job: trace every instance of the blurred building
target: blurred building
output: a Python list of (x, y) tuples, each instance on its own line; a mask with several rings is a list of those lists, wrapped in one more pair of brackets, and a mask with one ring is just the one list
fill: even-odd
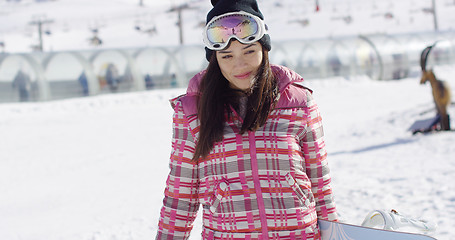
[[(118, 92), (140, 91), (154, 89), (185, 87), (192, 76), (207, 66), (203, 46), (179, 46), (177, 47), (154, 47), (131, 49), (120, 49), (39, 53), (0, 54), (0, 102), (41, 101)], [(436, 66), (455, 63), (455, 32), (424, 33), (393, 35), (374, 35), (350, 37), (293, 41), (272, 41), (271, 63), (285, 65), (298, 72), (306, 79), (318, 79), (338, 76), (345, 77), (364, 75), (376, 80), (390, 80), (420, 76), (420, 53), (427, 46), (436, 44), (429, 57), (428, 66)], [(24, 83), (21, 88), (20, 80)]]

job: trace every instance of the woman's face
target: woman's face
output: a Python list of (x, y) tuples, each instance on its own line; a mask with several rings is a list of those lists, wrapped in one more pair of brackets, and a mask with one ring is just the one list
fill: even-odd
[(243, 44), (236, 40), (232, 40), (228, 48), (216, 52), (216, 55), (219, 66), (223, 75), (230, 83), (230, 87), (234, 89), (247, 90), (253, 86), (256, 74), (261, 64), (263, 56), (262, 47), (260, 43), (256, 42), (252, 44)]

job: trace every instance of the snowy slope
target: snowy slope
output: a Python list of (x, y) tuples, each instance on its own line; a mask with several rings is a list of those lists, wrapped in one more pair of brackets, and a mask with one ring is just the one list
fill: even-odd
[[(116, 239), (137, 240), (153, 239), (156, 232), (170, 152), (171, 124), (172, 111), (167, 100), (182, 93), (185, 89), (175, 89), (100, 96), (51, 102), (0, 104), (0, 239), (17, 240), (33, 240), (37, 239), (94, 240)], [(434, 115), (429, 85), (418, 85), (418, 79), (407, 79), (389, 82), (379, 82), (361, 78), (347, 80), (335, 78), (308, 81), (307, 85), (315, 90), (314, 94), (322, 112), (334, 188), (338, 209), (344, 221), (359, 224), (370, 210), (394, 208), (403, 214), (436, 222), (440, 226), (434, 236), (440, 239), (455, 239), (455, 187), (453, 183), (455, 176), (455, 132), (443, 132), (427, 135), (412, 135), (407, 129), (414, 121)], [(191, 239), (200, 239), (201, 221), (196, 221)], [(452, 104), (450, 114), (455, 117), (455, 108)], [(453, 66), (448, 71), (455, 73)]]

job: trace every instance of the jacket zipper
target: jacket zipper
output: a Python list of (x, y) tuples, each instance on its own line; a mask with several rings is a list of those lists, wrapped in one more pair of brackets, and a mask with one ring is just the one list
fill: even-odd
[(259, 176), (259, 172), (257, 158), (256, 153), (256, 148), (255, 133), (251, 131), (248, 131), (249, 143), (250, 152), (252, 168), (252, 172), (255, 189), (256, 194), (257, 198), (260, 217), (261, 223), (262, 228), (261, 226), (263, 236), (262, 239), (268, 239), (268, 227), (266, 215), (264, 202), (262, 194), (261, 186)]

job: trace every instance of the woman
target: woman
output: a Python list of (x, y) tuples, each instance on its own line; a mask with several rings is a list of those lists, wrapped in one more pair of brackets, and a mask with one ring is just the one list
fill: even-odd
[(297, 84), (303, 80), (299, 75), (284, 67), (269, 64), (268, 53), (271, 48), (263, 18), (255, 0), (221, 0), (212, 2), (214, 8), (208, 13), (204, 39), (209, 66), (190, 80), (187, 94), (172, 100), (174, 109), (172, 151), (170, 161), (170, 172), (166, 183), (165, 196), (160, 218), (157, 239), (188, 239), (200, 205), (203, 209), (203, 239), (320, 239), (317, 218), (337, 220), (336, 208), (333, 201), (322, 129), (321, 116), (309, 90)]

